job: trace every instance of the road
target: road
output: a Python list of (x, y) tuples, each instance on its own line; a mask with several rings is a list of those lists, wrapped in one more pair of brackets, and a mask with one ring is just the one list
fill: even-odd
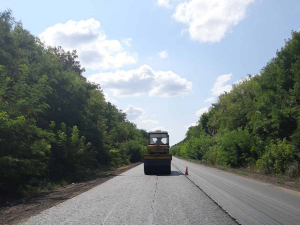
[(184, 171), (187, 165), (189, 169), (189, 174), (188, 178), (196, 185), (197, 185), (226, 211), (241, 224), (247, 224), (251, 225), (256, 224), (268, 224), (272, 225), (285, 224), (300, 225), (300, 193), (298, 192), (288, 190), (284, 190), (277, 187), (245, 178), (229, 173), (197, 164), (183, 160), (173, 158), (172, 162), (180, 171)]
[[(170, 176), (159, 176), (155, 175), (145, 176), (143, 172), (143, 165), (138, 166), (86, 192), (49, 209), (31, 218), (23, 224), (181, 224), (237, 224), (235, 219), (242, 224), (299, 224), (300, 218), (300, 195), (283, 191), (278, 188), (252, 181), (242, 177), (182, 160), (174, 157), (172, 163), (172, 172)], [(188, 177), (183, 175), (186, 166), (190, 167)]]
[(144, 175), (142, 164), (90, 190), (60, 204), (56, 206), (44, 211), (40, 214), (29, 219), (25, 224), (93, 224), (178, 224), (236, 224), (236, 222), (179, 171), (172, 165), (172, 172), (170, 176), (158, 176), (154, 175), (148, 176)]

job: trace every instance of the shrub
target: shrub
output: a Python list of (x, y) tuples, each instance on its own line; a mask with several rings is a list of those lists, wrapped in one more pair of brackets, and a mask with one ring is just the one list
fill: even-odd
[(290, 166), (290, 173), (295, 173), (293, 167), (290, 163), (295, 161), (295, 159), (299, 159), (299, 154), (298, 152), (292, 144), (288, 143), (289, 142), (285, 139), (281, 140), (277, 139), (279, 140), (273, 141), (271, 141), (269, 145), (266, 146), (266, 150), (264, 155), (257, 161), (257, 167), (263, 172), (269, 174), (273, 173), (278, 174), (283, 174), (288, 171), (288, 170)]

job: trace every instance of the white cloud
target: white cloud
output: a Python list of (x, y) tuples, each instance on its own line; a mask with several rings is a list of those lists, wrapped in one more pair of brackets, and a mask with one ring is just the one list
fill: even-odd
[(210, 107), (205, 107), (203, 108), (202, 108), (196, 112), (196, 116), (200, 116), (204, 113), (208, 112), (209, 108)]
[(172, 5), (170, 4), (170, 0), (158, 0), (157, 3), (157, 4), (166, 8), (172, 8)]
[(156, 124), (159, 122), (157, 120), (153, 120), (150, 119), (142, 121), (142, 123), (148, 123), (152, 124)]
[[(221, 75), (217, 77), (217, 81), (216, 81), (211, 89), (211, 91), (214, 96), (218, 96), (224, 93), (225, 92), (230, 92), (232, 89), (232, 85), (226, 84), (227, 82), (231, 80), (232, 74), (233, 73), (231, 73), (227, 74)], [(203, 102), (212, 102), (216, 99), (213, 97), (211, 97), (207, 99)], [(244, 78), (234, 83), (237, 84), (240, 82), (242, 82), (243, 79), (247, 79), (248, 78)]]
[(183, 127), (186, 129), (190, 128), (188, 127), (196, 126), (199, 124), (197, 123), (191, 123), (190, 125), (186, 126)]
[(150, 130), (151, 131), (156, 131), (157, 130), (170, 132), (172, 130), (168, 129), (167, 129), (162, 126), (157, 126), (159, 127), (156, 127)]
[[(177, 21), (186, 24), (188, 27), (188, 29), (191, 39), (202, 42), (219, 42), (231, 29), (245, 18), (246, 14), (246, 10), (250, 3), (254, 2), (256, 0), (193, 0), (189, 1), (186, 1), (178, 5), (172, 17)], [(169, 1), (163, 4), (169, 5)]]
[(192, 89), (192, 83), (181, 77), (171, 71), (154, 71), (149, 65), (144, 65), (135, 70), (123, 71), (123, 70), (114, 72), (94, 74), (88, 78), (88, 80), (99, 84), (104, 91), (111, 91), (113, 95), (119, 97), (140, 96), (144, 94), (148, 93), (149, 96), (166, 97), (183, 96), (191, 93)]
[[(79, 57), (79, 59), (84, 67), (94, 70), (101, 69), (113, 69), (122, 67), (124, 65), (137, 63), (138, 59), (138, 54), (125, 51), (120, 41), (107, 39), (104, 31), (100, 30), (100, 22), (92, 18), (87, 20), (75, 21), (70, 20), (63, 24), (59, 23), (47, 29), (39, 35), (40, 39), (50, 46), (62, 46), (66, 50), (71, 50), (76, 49)], [(127, 39), (126, 43), (130, 43), (129, 39)]]
[(187, 27), (186, 29), (182, 29), (181, 31), (181, 35), (182, 35), (188, 31)]
[(160, 6), (164, 7), (168, 9), (172, 9), (174, 7), (173, 3), (175, 2), (179, 2), (184, 0), (157, 0), (157, 4)]
[(252, 79), (248, 77), (243, 77), (245, 78), (242, 78), (234, 83), (234, 84), (238, 85), (244, 82), (245, 81)]
[(160, 127), (156, 127), (151, 130), (151, 131), (162, 130), (160, 131), (165, 131), (165, 128), (162, 126), (158, 126)]
[(116, 99), (112, 98), (111, 97), (108, 93), (104, 92), (103, 93), (105, 97), (105, 100), (112, 103), (113, 104), (117, 104), (118, 102)]
[(252, 78), (256, 76), (260, 76), (262, 74), (259, 73), (254, 75), (249, 75), (246, 77), (242, 78), (234, 83), (234, 84), (238, 85), (244, 82), (244, 81), (248, 81), (252, 79)]
[(159, 52), (159, 54), (160, 58), (164, 58), (163, 59), (168, 57), (168, 52), (166, 50), (164, 51)]
[(130, 120), (134, 120), (143, 118), (146, 114), (144, 110), (140, 108), (135, 107), (131, 105), (129, 105), (124, 111), (127, 115), (127, 119)]
[(228, 73), (230, 74), (225, 74), (218, 77), (216, 82), (211, 90), (213, 95), (218, 96), (221, 94), (223, 94), (225, 92), (230, 92), (232, 89), (232, 85), (226, 85), (227, 82), (231, 80), (232, 73)]
[(132, 38), (126, 38), (121, 41), (127, 46), (130, 47), (131, 45)]
[(203, 102), (213, 102), (214, 101), (214, 97), (211, 97), (207, 99)]

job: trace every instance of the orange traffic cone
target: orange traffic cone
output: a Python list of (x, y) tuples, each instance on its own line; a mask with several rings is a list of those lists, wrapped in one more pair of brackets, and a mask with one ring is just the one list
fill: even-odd
[(185, 175), (188, 175), (188, 167), (186, 167)]

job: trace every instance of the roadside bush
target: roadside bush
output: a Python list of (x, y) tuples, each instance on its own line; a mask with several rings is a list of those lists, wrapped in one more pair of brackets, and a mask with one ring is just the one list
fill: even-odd
[(217, 142), (219, 146), (220, 150), (218, 156), (217, 161), (221, 163), (221, 165), (228, 165), (232, 167), (246, 166), (247, 157), (248, 159), (251, 155), (251, 151), (252, 143), (251, 136), (248, 130), (248, 129), (237, 128), (239, 129), (231, 131), (227, 131), (222, 135), (221, 135), (217, 138)]
[(260, 170), (261, 171), (268, 174), (274, 173), (275, 174), (283, 174), (289, 170), (287, 169), (290, 169), (289, 173), (292, 174), (298, 173), (298, 170), (296, 173), (295, 165), (296, 164), (292, 165), (296, 158), (297, 159), (299, 160), (299, 155), (298, 151), (296, 151), (295, 147), (291, 144), (285, 139), (281, 140), (277, 139), (279, 140), (273, 141), (271, 141), (269, 145), (266, 146), (265, 154), (257, 161), (257, 166)]
[(203, 160), (213, 165), (215, 165), (217, 163), (218, 151), (218, 147), (216, 144), (215, 146), (209, 147), (208, 151), (207, 151), (203, 157)]
[(289, 165), (287, 169), (286, 174), (286, 175), (291, 178), (297, 178), (299, 177), (300, 167), (299, 163), (298, 161), (294, 161), (290, 164)]
[(170, 148), (170, 153), (175, 156), (181, 156), (180, 153), (180, 149), (181, 145), (176, 144), (178, 145), (172, 146), (171, 150)]
[(111, 158), (110, 164), (112, 167), (116, 167), (122, 164), (123, 161), (121, 157), (120, 151), (115, 149), (111, 149), (109, 152), (110, 160)]
[(124, 142), (120, 147), (120, 151), (123, 152), (123, 159), (127, 161), (123, 162), (126, 164), (129, 164), (129, 160), (132, 163), (142, 161), (143, 157), (144, 154), (147, 153), (147, 147), (143, 144), (141, 144), (139, 140), (129, 140), (131, 141)]

